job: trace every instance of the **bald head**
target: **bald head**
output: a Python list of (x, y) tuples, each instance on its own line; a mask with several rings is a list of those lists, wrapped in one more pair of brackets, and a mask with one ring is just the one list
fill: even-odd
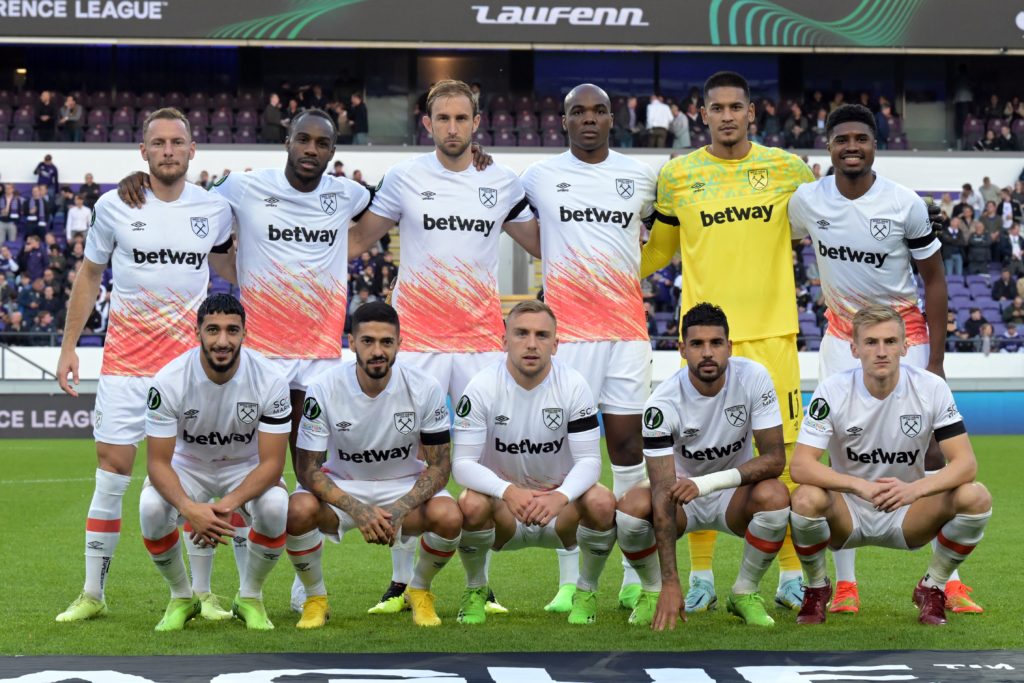
[(599, 100), (610, 108), (610, 99), (607, 93), (601, 88), (593, 84), (587, 83), (574, 87), (566, 96), (564, 100), (564, 111), (568, 113), (572, 105), (581, 97), (585, 95)]
[(570, 91), (565, 98), (563, 124), (568, 136), (571, 151), (578, 158), (591, 163), (603, 161), (608, 156), (609, 139), (612, 123), (612, 116), (609, 97), (604, 90), (594, 84), (581, 84)]

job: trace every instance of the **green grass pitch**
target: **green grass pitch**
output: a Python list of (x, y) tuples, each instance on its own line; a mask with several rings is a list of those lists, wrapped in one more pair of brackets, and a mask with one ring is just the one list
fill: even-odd
[[(292, 627), (297, 618), (287, 607), (293, 573), (286, 557), (272, 574), (265, 591), (267, 608), (277, 628), (269, 633), (248, 633), (239, 622), (191, 622), (181, 634), (157, 634), (152, 630), (168, 600), (167, 588), (149, 561), (138, 530), (137, 501), (145, 471), (144, 458), (138, 458), (134, 481), (125, 500), (121, 542), (108, 579), (109, 616), (79, 624), (56, 624), (54, 618), (80, 591), (83, 572), (82, 548), (84, 518), (93, 488), (94, 444), (85, 440), (2, 440), (0, 451), (0, 581), (4, 597), (0, 655), (168, 655), (252, 652), (436, 652), (762, 649), (766, 650), (973, 649), (1018, 649), (1022, 647), (1020, 547), (1014, 539), (1022, 530), (1024, 502), (1019, 494), (1024, 469), (1022, 437), (980, 437), (973, 439), (979, 460), (979, 479), (993, 491), (995, 513), (984, 540), (964, 567), (964, 577), (986, 609), (985, 615), (953, 615), (947, 628), (920, 627), (909, 595), (927, 565), (928, 550), (909, 553), (865, 548), (857, 553), (862, 609), (857, 617), (834, 615), (821, 627), (796, 627), (793, 612), (772, 608), (778, 625), (769, 630), (747, 628), (723, 610), (697, 615), (673, 632), (659, 633), (626, 625), (627, 612), (616, 608), (616, 596), (622, 572), (616, 547), (603, 577), (597, 625), (571, 628), (561, 615), (546, 614), (541, 608), (556, 590), (557, 564), (554, 552), (533, 549), (494, 556), (491, 583), (511, 615), (492, 618), (482, 627), (460, 627), (455, 620), (464, 574), (456, 557), (433, 584), (443, 625), (436, 629), (418, 629), (408, 614), (369, 617), (364, 611), (377, 600), (391, 576), (388, 550), (365, 544), (357, 532), (349, 535), (340, 546), (327, 544), (325, 570), (334, 616), (326, 629), (302, 633)], [(718, 595), (726, 595), (738, 567), (740, 540), (720, 535), (715, 565)], [(215, 560), (213, 590), (223, 596), (233, 596), (238, 585), (230, 548), (222, 547)], [(774, 594), (777, 570), (771, 569), (761, 588), (768, 602)], [(680, 567), (688, 567), (686, 543), (679, 543)]]

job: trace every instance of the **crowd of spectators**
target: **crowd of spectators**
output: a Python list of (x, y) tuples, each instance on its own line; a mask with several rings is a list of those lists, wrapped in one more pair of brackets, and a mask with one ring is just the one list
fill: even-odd
[(1024, 103), (1018, 95), (1005, 99), (996, 93), (991, 93), (987, 100), (980, 102), (968, 101), (958, 102), (956, 112), (956, 130), (961, 143), (961, 148), (982, 151), (1019, 151), (1024, 149)]

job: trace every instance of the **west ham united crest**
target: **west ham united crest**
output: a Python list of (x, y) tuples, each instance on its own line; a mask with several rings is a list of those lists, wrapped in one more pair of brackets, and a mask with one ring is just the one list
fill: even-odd
[(630, 199), (634, 194), (634, 181), (631, 179), (616, 179), (615, 181), (617, 194), (623, 199)]
[(337, 209), (337, 200), (336, 193), (324, 193), (319, 195), (321, 206), (324, 212), (328, 215), (333, 215)]
[(900, 424), (902, 432), (907, 436), (913, 438), (917, 436), (921, 430), (922, 415), (916, 414), (914, 415), (900, 415)]
[(876, 240), (881, 241), (885, 239), (889, 235), (891, 227), (891, 219), (873, 218), (870, 221), (870, 230), (871, 234)]
[(394, 424), (396, 429), (402, 434), (408, 434), (415, 428), (415, 412), (399, 412), (394, 414)]
[(736, 406), (727, 407), (724, 411), (727, 420), (735, 427), (740, 427), (746, 423), (747, 417), (746, 407), (743, 405), (734, 405)]
[(192, 217), (190, 220), (192, 230), (196, 236), (203, 238), (208, 235), (209, 228), (208, 219), (205, 217)]
[(257, 403), (251, 402), (238, 402), (236, 405), (236, 415), (241, 422), (245, 424), (250, 424), (257, 418)]
[(482, 205), (487, 208), (491, 208), (495, 207), (497, 200), (497, 190), (493, 188), (483, 188), (479, 188), (479, 198)]
[(768, 169), (752, 169), (748, 171), (748, 181), (750, 185), (754, 190), (759, 191), (766, 189), (768, 186), (769, 178)]
[(545, 408), (543, 411), (543, 419), (545, 426), (551, 430), (558, 430), (561, 426), (563, 422), (563, 410), (560, 408)]

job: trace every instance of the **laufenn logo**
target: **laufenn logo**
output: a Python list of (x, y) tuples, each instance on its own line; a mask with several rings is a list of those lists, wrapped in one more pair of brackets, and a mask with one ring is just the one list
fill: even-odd
[(774, 207), (770, 204), (750, 207), (728, 207), (724, 210), (711, 213), (701, 212), (701, 220), (704, 227), (751, 220), (759, 220), (767, 224), (771, 219)]
[(409, 456), (411, 448), (411, 443), (394, 448), (370, 449), (348, 453), (341, 449), (338, 449), (338, 456), (340, 460), (348, 462), (359, 463), (365, 463), (382, 462), (394, 459), (404, 460)]
[(296, 226), (292, 228), (279, 229), (270, 224), (268, 227), (268, 237), (270, 241), (279, 241), (304, 243), (325, 243), (330, 246), (334, 244), (338, 231), (337, 229), (332, 230), (328, 229), (319, 230)]
[(480, 219), (464, 218), (460, 216), (454, 216), (434, 218), (424, 213), (423, 218), (423, 226), (425, 230), (445, 230), (454, 231), (477, 232), (483, 233), (485, 237), (489, 235), (495, 225), (495, 221), (491, 221)]
[(523, 439), (518, 442), (507, 443), (498, 438), (495, 438), (494, 447), (497, 452), (506, 452), (512, 454), (531, 454), (560, 452), (564, 440), (564, 436), (553, 441), (543, 442), (535, 442), (529, 439)]
[(255, 428), (246, 434), (234, 433), (222, 434), (216, 431), (212, 431), (204, 435), (191, 435), (184, 429), (182, 439), (187, 443), (195, 443), (201, 445), (208, 445), (212, 446), (225, 445), (232, 443), (242, 443), (247, 444), (251, 442), (256, 431)]
[(648, 22), (644, 20), (643, 9), (636, 7), (609, 7), (559, 6), (547, 7), (527, 5), (523, 6), (507, 5), (501, 6), (496, 15), (491, 16), (492, 7), (488, 5), (472, 5), (476, 13), (477, 24), (524, 25), (555, 25), (561, 23), (578, 26), (649, 26)]
[(559, 212), (561, 222), (566, 223), (570, 222), (609, 223), (625, 228), (629, 225), (634, 215), (632, 212), (605, 210), (594, 207), (588, 207), (584, 209), (571, 209), (560, 205)]
[(886, 451), (881, 448), (876, 448), (869, 452), (861, 453), (856, 452), (851, 448), (847, 446), (847, 456), (848, 460), (869, 464), (906, 464), (909, 466), (913, 466), (920, 453), (920, 448), (913, 451)]
[(188, 265), (193, 266), (196, 270), (200, 270), (205, 264), (207, 255), (194, 252), (182, 252), (163, 249), (148, 252), (139, 250), (133, 248), (133, 256), (135, 264)]
[(889, 254), (879, 252), (859, 251), (846, 246), (837, 247), (830, 247), (819, 240), (818, 249), (818, 253), (822, 256), (834, 260), (865, 264), (870, 265), (877, 269), (882, 267)]
[(684, 458), (701, 461), (708, 461), (723, 458), (740, 452), (743, 448), (746, 442), (745, 435), (743, 438), (730, 444), (720, 447), (716, 446), (712, 446), (705, 449), (691, 450), (687, 449), (684, 444), (680, 455)]

